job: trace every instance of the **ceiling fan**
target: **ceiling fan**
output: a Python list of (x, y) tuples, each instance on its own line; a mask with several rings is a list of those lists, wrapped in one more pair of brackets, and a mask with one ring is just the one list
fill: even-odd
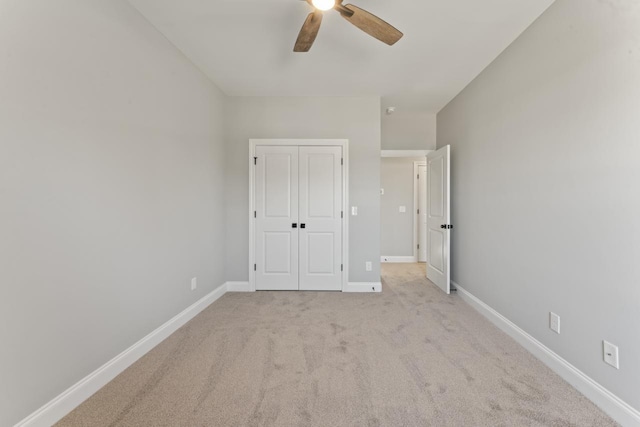
[(322, 20), (324, 11), (334, 9), (340, 13), (342, 17), (366, 33), (391, 46), (401, 39), (404, 34), (391, 25), (374, 15), (356, 6), (349, 4), (343, 6), (343, 0), (305, 0), (315, 9), (306, 19), (296, 41), (294, 48), (294, 52), (308, 52), (312, 46), (318, 33)]

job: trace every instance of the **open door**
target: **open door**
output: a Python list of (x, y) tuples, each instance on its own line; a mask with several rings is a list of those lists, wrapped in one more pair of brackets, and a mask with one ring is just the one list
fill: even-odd
[(450, 146), (445, 146), (427, 156), (427, 174), (428, 178), (427, 205), (427, 277), (447, 294), (450, 294), (450, 235), (452, 227), (450, 223)]

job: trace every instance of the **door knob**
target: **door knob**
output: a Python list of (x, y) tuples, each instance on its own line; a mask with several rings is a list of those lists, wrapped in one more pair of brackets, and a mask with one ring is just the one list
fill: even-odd
[(297, 223), (292, 223), (292, 228), (295, 228), (293, 229), (297, 228), (298, 224), (297, 226)]
[(300, 228), (305, 229), (306, 228), (306, 224), (302, 223), (301, 225), (300, 223)]
[(444, 225), (444, 224), (439, 227), (442, 229), (446, 229), (447, 228), (446, 225)]

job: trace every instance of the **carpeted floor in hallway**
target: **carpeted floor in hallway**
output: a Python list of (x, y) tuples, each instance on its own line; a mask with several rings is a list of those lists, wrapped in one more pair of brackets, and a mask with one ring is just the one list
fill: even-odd
[(612, 426), (617, 425), (579, 393), (456, 296), (447, 296), (424, 278), (424, 264), (384, 264), (382, 294), (358, 294), (295, 292), (267, 292), (226, 294), (62, 420), (58, 426), (453, 426)]

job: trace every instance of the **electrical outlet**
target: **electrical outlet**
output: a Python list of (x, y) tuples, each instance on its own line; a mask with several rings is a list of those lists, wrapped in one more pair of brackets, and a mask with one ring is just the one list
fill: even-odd
[(550, 312), (549, 321), (549, 328), (558, 334), (560, 334), (560, 317), (556, 314), (552, 312)]
[(191, 279), (191, 289), (192, 291), (197, 289), (197, 278), (195, 277)]
[(617, 369), (619, 369), (619, 352), (618, 347), (606, 341), (603, 341), (603, 353), (604, 361), (608, 364), (612, 366)]
[(372, 271), (372, 263), (370, 262), (366, 262), (366, 271)]
[(407, 209), (406, 206), (399, 206), (399, 212), (402, 213), (406, 213)]

